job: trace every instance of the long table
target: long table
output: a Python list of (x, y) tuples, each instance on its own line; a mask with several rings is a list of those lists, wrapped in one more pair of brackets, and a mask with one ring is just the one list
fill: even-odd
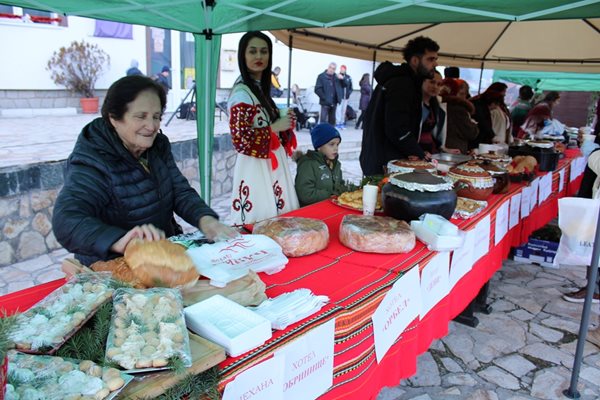
[[(468, 220), (451, 220), (472, 237), (473, 252), (478, 253), (472, 264), (459, 279), (451, 279), (456, 267), (450, 268), (451, 256), (442, 259), (448, 264), (443, 270), (449, 275), (447, 293), (426, 312), (410, 321), (382, 357), (376, 349), (377, 330), (373, 318), (381, 304), (398, 282), (417, 266), (423, 280), (430, 264), (439, 264), (438, 252), (431, 251), (419, 240), (413, 250), (406, 254), (372, 254), (353, 251), (340, 243), (337, 232), (343, 216), (353, 212), (326, 201), (302, 208), (286, 215), (321, 219), (327, 224), (330, 234), (330, 244), (325, 250), (309, 256), (291, 259), (284, 270), (274, 275), (260, 274), (267, 287), (267, 295), (271, 297), (300, 288), (308, 288), (314, 293), (329, 296), (330, 302), (317, 313), (281, 331), (274, 331), (273, 337), (261, 346), (238, 357), (230, 357), (221, 363), (222, 379), (220, 386), (222, 390), (238, 378), (259, 369), (262, 363), (272, 360), (319, 328), (334, 323), (332, 372), (321, 368), (321, 364), (285, 382), (285, 390), (292, 386), (301, 387), (311, 373), (331, 375), (331, 385), (322, 393), (318, 393), (320, 399), (374, 399), (383, 386), (397, 385), (399, 381), (415, 374), (417, 356), (426, 351), (433, 340), (447, 335), (449, 322), (461, 313), (507, 258), (511, 248), (525, 243), (532, 232), (557, 216), (559, 198), (575, 194), (581, 181), (581, 173), (585, 164), (585, 159), (560, 160), (557, 170), (551, 173), (551, 185), (536, 190), (536, 197), (544, 189), (550, 196), (532, 208), (527, 217), (518, 216), (518, 223), (514, 224), (514, 207), (519, 207), (519, 214), (523, 202), (515, 200), (528, 191), (532, 184), (512, 184), (508, 193), (490, 196), (488, 206), (482, 213)], [(58, 280), (49, 283), (1, 297), (0, 306), (11, 312), (28, 308), (52, 290), (63, 284), (65, 280)], [(273, 392), (268, 379), (235, 398), (260, 399)], [(538, 182), (550, 178), (538, 173)], [(281, 398), (304, 398), (289, 394)], [(504, 236), (496, 241), (496, 232)]]

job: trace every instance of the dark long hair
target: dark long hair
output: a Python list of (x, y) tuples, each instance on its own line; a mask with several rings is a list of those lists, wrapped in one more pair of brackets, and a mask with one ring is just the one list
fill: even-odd
[(364, 73), (359, 82), (359, 85), (361, 85), (366, 82), (369, 82), (370, 78), (370, 74), (368, 73)]
[[(241, 73), (242, 81), (245, 85), (249, 87), (252, 92), (258, 99), (261, 105), (267, 112), (272, 123), (279, 118), (278, 108), (270, 96), (272, 61), (272, 43), (269, 37), (260, 31), (250, 31), (243, 35), (239, 42), (238, 51), (238, 65)], [(253, 38), (258, 38), (263, 40), (267, 43), (269, 54), (268, 62), (266, 67), (262, 72), (259, 86), (251, 76), (245, 61), (245, 53), (249, 42)]]

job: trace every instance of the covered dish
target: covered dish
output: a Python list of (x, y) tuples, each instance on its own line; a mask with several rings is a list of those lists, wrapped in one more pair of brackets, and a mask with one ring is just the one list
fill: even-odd
[(458, 196), (470, 198), (476, 200), (486, 200), (493, 191), (494, 187), (494, 181), (490, 173), (485, 170), (475, 162), (470, 162), (456, 166), (450, 169), (447, 176), (458, 186)]
[(491, 174), (494, 183), (493, 194), (503, 193), (507, 192), (510, 185), (510, 181), (509, 176), (507, 169), (500, 164), (495, 162), (491, 162), (487, 160), (477, 160), (478, 165)]
[(424, 170), (432, 173), (436, 173), (436, 168), (434, 164), (430, 162), (423, 160), (417, 160), (402, 159), (398, 160), (392, 160), (388, 162), (387, 167), (387, 171), (389, 174), (394, 173), (407, 173), (412, 172), (416, 170)]
[(486, 153), (481, 153), (476, 156), (477, 159), (498, 163), (505, 167), (507, 165), (512, 161), (512, 157), (508, 155), (499, 153), (492, 151), (490, 151)]
[(426, 171), (417, 170), (410, 173), (399, 173), (391, 175), (388, 182), (382, 187), (382, 197), (384, 212), (388, 216), (407, 221), (418, 219), (424, 213), (438, 214), (448, 219), (452, 216), (456, 205), (457, 196), (454, 190), (452, 181), (445, 177), (433, 175)]
[(447, 173), (451, 167), (453, 167), (461, 163), (471, 160), (473, 158), (469, 155), (458, 154), (444, 153), (437, 153), (432, 155), (432, 160), (435, 160), (437, 163), (437, 168), (440, 172)]

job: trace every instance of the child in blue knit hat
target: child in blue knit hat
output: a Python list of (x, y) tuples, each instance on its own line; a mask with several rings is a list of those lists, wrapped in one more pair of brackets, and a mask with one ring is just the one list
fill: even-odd
[(295, 180), (295, 187), (301, 207), (327, 199), (333, 195), (340, 195), (344, 190), (344, 183), (342, 177), (341, 164), (338, 159), (338, 150), (341, 140), (340, 134), (335, 127), (327, 123), (322, 123), (315, 126), (311, 132), (311, 138), (315, 150), (310, 150), (298, 160), (297, 174)]

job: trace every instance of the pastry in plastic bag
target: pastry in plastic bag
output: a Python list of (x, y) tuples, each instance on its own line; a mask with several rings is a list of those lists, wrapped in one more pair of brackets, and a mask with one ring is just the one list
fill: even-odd
[(410, 251), (415, 247), (416, 241), (415, 234), (406, 222), (389, 217), (356, 215), (345, 215), (341, 222), (339, 235), (341, 243), (350, 248), (357, 251), (377, 253), (405, 253)]
[(125, 260), (140, 283), (148, 287), (171, 287), (193, 285), (199, 277), (199, 275), (190, 257), (185, 253), (186, 249), (182, 246), (166, 240), (150, 241), (134, 240), (127, 246), (124, 256)]
[(329, 241), (329, 234), (327, 226), (324, 222), (316, 219), (297, 217), (278, 217), (259, 222), (254, 225), (253, 234), (263, 234), (275, 240), (282, 248), (284, 254), (289, 257), (297, 257), (312, 254), (326, 248)]
[(119, 288), (115, 292), (113, 298), (113, 310), (107, 343), (106, 357), (107, 361), (114, 362), (128, 370), (156, 368), (166, 368), (170, 357), (179, 357), (187, 367), (191, 366), (191, 354), (189, 344), (189, 337), (184, 318), (182, 301), (179, 289), (157, 288), (143, 290)]

